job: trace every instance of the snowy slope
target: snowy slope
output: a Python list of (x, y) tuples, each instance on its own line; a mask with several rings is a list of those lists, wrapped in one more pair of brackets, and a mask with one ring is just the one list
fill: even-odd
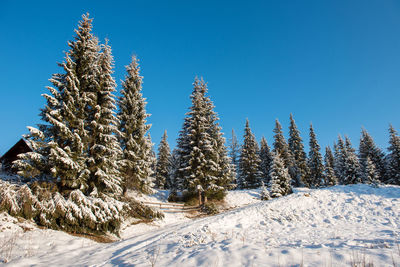
[[(365, 185), (353, 185), (351, 186), (336, 186), (331, 188), (314, 190), (300, 189), (289, 196), (265, 202), (258, 202), (214, 216), (193, 220), (176, 221), (165, 225), (161, 224), (154, 228), (141, 229), (136, 226), (126, 230), (131, 236), (124, 235), (125, 239), (110, 244), (99, 244), (89, 240), (81, 244), (77, 237), (68, 237), (63, 233), (52, 235), (57, 231), (37, 230), (27, 232), (43, 231), (40, 240), (35, 240), (40, 246), (33, 256), (27, 255), (16, 255), (9, 266), (67, 266), (72, 265), (95, 266), (151, 266), (153, 262), (157, 266), (285, 266), (289, 265), (320, 266), (343, 266), (358, 261), (367, 263), (372, 261), (375, 266), (393, 266), (393, 262), (400, 265), (400, 187), (388, 186), (376, 188)], [(62, 238), (65, 245), (61, 250), (57, 241), (52, 241), (48, 238)], [(227, 197), (239, 199), (241, 194), (236, 191)], [(250, 202), (257, 192), (246, 192)], [(57, 247), (47, 243), (51, 241), (57, 243)]]

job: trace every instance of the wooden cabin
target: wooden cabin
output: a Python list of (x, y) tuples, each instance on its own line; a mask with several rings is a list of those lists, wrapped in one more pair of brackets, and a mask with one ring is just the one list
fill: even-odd
[(32, 152), (32, 150), (29, 144), (25, 139), (22, 138), (12, 147), (0, 158), (0, 162), (2, 163), (2, 169), (5, 171), (11, 172), (15, 172), (16, 171), (12, 169), (12, 165), (14, 161), (18, 159), (18, 155), (24, 153), (28, 152)]

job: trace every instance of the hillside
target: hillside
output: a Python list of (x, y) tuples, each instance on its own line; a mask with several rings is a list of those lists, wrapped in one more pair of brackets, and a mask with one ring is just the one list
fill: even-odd
[[(62, 232), (38, 229), (28, 223), (20, 223), (24, 227), (33, 229), (23, 233), (21, 228), (15, 220), (3, 214), (0, 220), (0, 240), (12, 239), (12, 234), (19, 230), (9, 266), (67, 266), (71, 264), (89, 266), (153, 266), (195, 266), (328, 266), (349, 265), (353, 263), (372, 263), (376, 266), (392, 266), (400, 263), (400, 186), (384, 186), (377, 188), (366, 185), (351, 185), (312, 190), (299, 188), (294, 194), (262, 203), (254, 198), (258, 196), (258, 190), (231, 191), (227, 198), (235, 206), (247, 205), (214, 216), (195, 219), (190, 219), (180, 215), (167, 215), (165, 219), (149, 225), (141, 224), (127, 227), (122, 234), (123, 239), (113, 243), (98, 243), (84, 238), (71, 236)], [(162, 200), (166, 195), (161, 192), (152, 197)]]

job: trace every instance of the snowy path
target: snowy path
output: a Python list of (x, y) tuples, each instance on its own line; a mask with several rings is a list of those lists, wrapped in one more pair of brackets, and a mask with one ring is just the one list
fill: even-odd
[(118, 242), (107, 244), (98, 244), (92, 243), (86, 246), (71, 248), (62, 252), (54, 250), (45, 251), (33, 257), (16, 259), (10, 262), (10, 266), (25, 266), (29, 265), (46, 266), (67, 266), (71, 265), (92, 266), (151, 266), (151, 260), (158, 266), (277, 266), (296, 265), (315, 266), (346, 265), (351, 262), (362, 261), (373, 262), (375, 266), (393, 266), (392, 261), (400, 264), (400, 187), (391, 186), (375, 188), (364, 185), (338, 186), (332, 188), (315, 190), (300, 189), (296, 193), (286, 197), (265, 202), (256, 203), (211, 217), (171, 224), (161, 228), (134, 235)]

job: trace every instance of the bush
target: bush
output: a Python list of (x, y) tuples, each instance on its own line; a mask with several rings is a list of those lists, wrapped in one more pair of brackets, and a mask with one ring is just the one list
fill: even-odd
[(63, 196), (57, 191), (56, 187), (49, 184), (42, 187), (40, 184), (33, 184), (31, 189), (26, 185), (20, 186), (2, 181), (0, 181), (0, 211), (5, 211), (14, 216), (18, 216), (28, 219), (32, 219), (39, 225), (58, 230), (62, 230), (75, 233), (90, 234), (104, 234), (109, 232), (118, 235), (122, 221), (128, 217), (132, 217), (144, 219), (153, 219), (162, 217), (162, 214), (153, 210), (149, 207), (145, 206), (134, 200), (125, 198), (117, 200), (106, 195), (101, 195), (97, 197), (86, 196), (79, 190), (72, 191), (65, 196)]
[(219, 211), (216, 205), (214, 204), (216, 203), (206, 203), (202, 205), (201, 210), (203, 212), (209, 215), (214, 215), (219, 213)]

